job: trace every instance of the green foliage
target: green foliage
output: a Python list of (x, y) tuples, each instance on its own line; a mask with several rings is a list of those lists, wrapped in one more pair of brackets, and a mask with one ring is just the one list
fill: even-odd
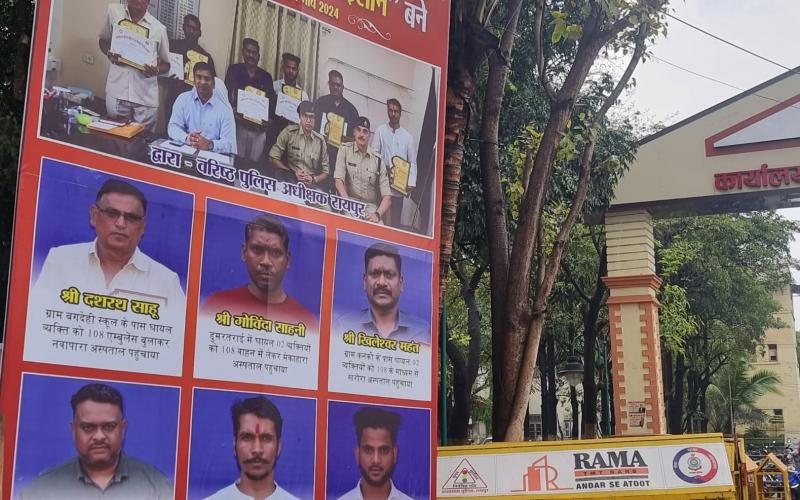
[(767, 415), (758, 408), (758, 399), (769, 393), (780, 394), (779, 387), (782, 381), (776, 374), (768, 370), (761, 370), (750, 373), (751, 368), (745, 357), (739, 357), (734, 359), (714, 375), (712, 382), (707, 391), (707, 414), (710, 426), (715, 430), (732, 433), (730, 416), (732, 411), (734, 420), (738, 424), (754, 425), (764, 421)]

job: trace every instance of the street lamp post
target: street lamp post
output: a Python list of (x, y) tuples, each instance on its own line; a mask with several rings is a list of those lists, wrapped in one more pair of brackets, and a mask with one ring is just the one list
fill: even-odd
[[(580, 356), (574, 354), (574, 349), (567, 359), (562, 371), (561, 369), (558, 374), (566, 379), (572, 391), (576, 386), (582, 382), (584, 370), (582, 359)], [(578, 417), (579, 417), (578, 412), (574, 411), (572, 413), (573, 426), (579, 426)], [(580, 433), (576, 435), (580, 438)]]

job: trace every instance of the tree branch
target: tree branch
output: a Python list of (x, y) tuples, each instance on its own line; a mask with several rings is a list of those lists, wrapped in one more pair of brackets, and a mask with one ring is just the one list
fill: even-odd
[(546, 75), (546, 68), (547, 66), (544, 54), (543, 27), (543, 19), (546, 8), (546, 0), (537, 0), (535, 5), (534, 26), (534, 45), (536, 49), (536, 59), (538, 78), (550, 102), (554, 101), (556, 93)]

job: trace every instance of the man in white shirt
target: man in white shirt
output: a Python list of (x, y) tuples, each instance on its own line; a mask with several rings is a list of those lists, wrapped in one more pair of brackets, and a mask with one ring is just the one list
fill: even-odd
[(60, 246), (51, 248), (43, 264), (36, 286), (38, 291), (57, 296), (59, 290), (69, 287), (92, 293), (142, 299), (158, 303), (170, 313), (184, 314), (185, 296), (176, 273), (144, 254), (138, 247), (146, 226), (147, 199), (137, 187), (117, 179), (109, 179), (101, 187), (97, 194), (95, 203), (90, 207), (90, 225), (95, 229), (96, 237), (95, 241)]
[[(159, 95), (158, 82), (156, 76), (169, 71), (169, 43), (166, 27), (147, 11), (149, 0), (128, 0), (127, 4), (109, 4), (106, 19), (98, 34), (99, 38), (99, 48), (111, 61), (106, 84), (106, 108), (109, 116), (141, 123), (150, 130), (154, 130), (157, 116)], [(154, 44), (156, 59), (154, 65), (145, 65), (140, 69), (122, 62), (119, 55), (110, 50), (114, 29), (127, 29), (144, 36)]]
[(357, 439), (355, 455), (362, 477), (356, 487), (341, 496), (338, 500), (370, 500), (375, 499), (398, 500), (412, 500), (396, 487), (391, 478), (398, 459), (397, 434), (401, 419), (399, 414), (375, 407), (362, 407), (353, 417)]
[(405, 128), (401, 127), (400, 122), (402, 107), (397, 99), (391, 98), (387, 102), (388, 123), (382, 124), (375, 130), (371, 146), (372, 150), (381, 157), (382, 162), (390, 172), (392, 178), (394, 166), (392, 159), (397, 156), (408, 162), (410, 166), (408, 180), (407, 195), (393, 188), (391, 193), (392, 199), (388, 222), (393, 227), (401, 228), (401, 216), (404, 197), (409, 196), (416, 186), (417, 170), (417, 152), (413, 137)]
[(299, 500), (279, 486), (275, 480), (276, 466), (281, 450), (281, 438), (283, 421), (279, 411), (273, 402), (264, 396), (258, 396), (234, 402), (231, 409), (234, 439), (234, 452), (240, 472), (240, 477), (232, 484), (207, 497), (206, 500)]

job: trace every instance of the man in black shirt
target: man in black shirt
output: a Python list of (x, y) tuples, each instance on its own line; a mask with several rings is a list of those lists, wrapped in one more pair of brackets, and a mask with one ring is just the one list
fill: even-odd
[[(359, 113), (353, 104), (343, 97), (344, 84), (342, 74), (336, 70), (331, 70), (328, 75), (329, 94), (318, 98), (314, 105), (316, 113), (316, 122), (317, 130), (327, 139), (327, 151), (329, 159), (331, 165), (335, 165), (339, 147), (343, 142), (352, 142), (352, 129), (359, 117)], [(345, 126), (342, 132), (342, 136), (338, 144), (329, 137), (326, 125), (337, 119), (330, 114), (343, 118)]]
[[(269, 99), (269, 116), (272, 120), (277, 99), (273, 86), (272, 75), (257, 65), (260, 59), (260, 46), (256, 40), (249, 38), (244, 38), (242, 44), (242, 58), (244, 62), (230, 65), (225, 76), (225, 84), (229, 92), (229, 100), (236, 111), (238, 90), (245, 90), (262, 94)], [(235, 114), (237, 129), (237, 143), (238, 155), (256, 162), (263, 160), (266, 147), (266, 130), (269, 122), (257, 123), (243, 117), (238, 110)]]
[(170, 52), (183, 55), (184, 72), (182, 76), (178, 78), (169, 78), (166, 82), (166, 101), (168, 116), (171, 112), (174, 103), (178, 95), (192, 89), (192, 85), (185, 82), (192, 79), (193, 63), (205, 57), (210, 65), (214, 67), (213, 57), (203, 48), (199, 45), (199, 39), (202, 34), (201, 24), (199, 18), (193, 14), (188, 14), (184, 17), (183, 24), (184, 39), (170, 40)]

